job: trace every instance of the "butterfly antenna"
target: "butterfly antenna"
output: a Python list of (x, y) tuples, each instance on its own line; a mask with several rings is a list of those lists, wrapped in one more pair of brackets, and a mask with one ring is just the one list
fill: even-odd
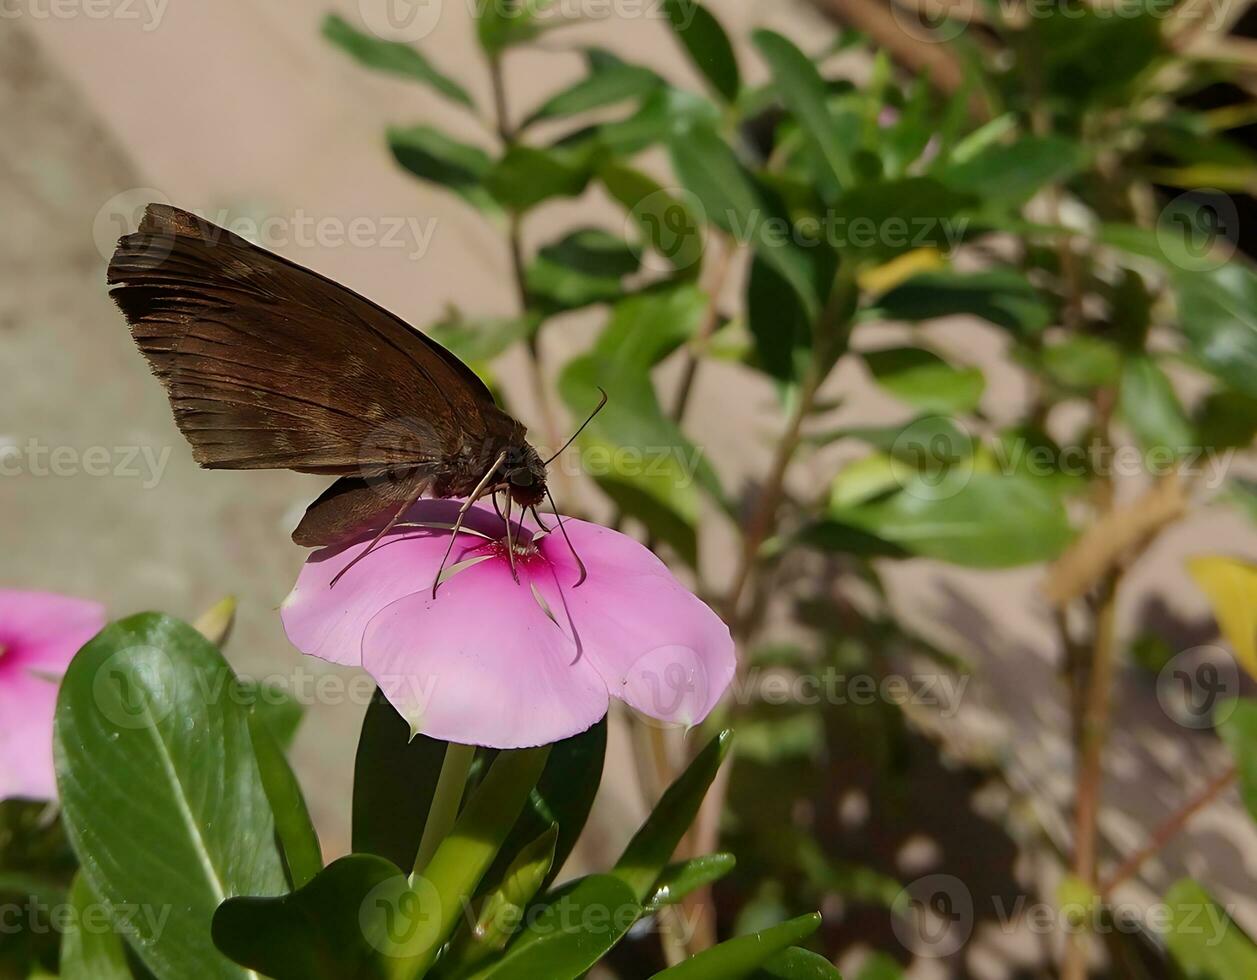
[(574, 587), (578, 587), (585, 582), (587, 575), (587, 570), (585, 565), (567, 533), (562, 516), (559, 513), (552, 495), (547, 486), (546, 495), (550, 502), (559, 529), (572, 554), (576, 561), (580, 571), (580, 575)]
[(438, 586), (451, 553), (455, 541), (462, 528), (465, 517), (470, 508), (483, 494), (486, 487), (506, 458), (507, 454), (504, 450), (497, 458), (468, 498), (461, 506), (458, 512), (456, 520), (453, 526), (447, 547), (433, 582), (431, 596), (435, 600)]
[(573, 434), (561, 448), (548, 459), (544, 461), (543, 465), (547, 466), (572, 445), (572, 444), (581, 433), (594, 419), (608, 402), (608, 395), (606, 391), (599, 386), (598, 389), (601, 393), (601, 400), (598, 405), (589, 416)]
[(334, 588), (340, 579), (352, 568), (374, 550), (386, 534), (396, 525), (407, 510), (415, 504), (426, 488), (424, 483), (413, 496), (406, 501), (374, 537), (366, 548), (354, 558), (331, 579), (329, 588)]

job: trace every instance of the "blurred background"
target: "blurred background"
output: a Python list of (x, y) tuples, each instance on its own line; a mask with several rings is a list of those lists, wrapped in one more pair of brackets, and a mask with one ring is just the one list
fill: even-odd
[[(349, 286), (419, 326), (520, 313), (508, 237), (457, 194), (402, 167), (385, 134), (392, 127), (430, 126), (460, 141), (488, 145), (494, 124), (413, 78), (366, 69), (326, 32), (332, 12), (367, 39), (411, 42), (483, 108), (494, 99), (471, 0), (309, 2), (0, 0), (0, 375), (3, 379), (0, 583), (100, 599), (114, 616), (154, 608), (192, 619), (228, 594), (240, 602), (228, 655), (238, 672), (287, 687), (308, 709), (293, 755), (329, 857), (349, 851), (350, 773), (365, 703), (349, 672), (300, 656), (285, 640), (276, 611), (306, 555), (287, 535), (326, 481), (283, 472), (225, 473), (198, 469), (103, 283), (108, 255), (151, 200), (178, 204)], [(722, 933), (745, 930), (819, 902), (826, 914), (824, 949), (856, 976), (862, 964), (915, 977), (1055, 975), (1059, 936), (1023, 921), (1018, 903), (1056, 902), (1070, 849), (1075, 777), (1059, 606), (1045, 597), (1042, 560), (979, 569), (938, 554), (863, 555), (851, 544), (782, 561), (762, 609), (754, 663), (772, 673), (803, 634), (819, 636), (834, 663), (945, 695), (824, 704), (819, 712), (762, 700), (744, 713), (723, 832), (741, 867), (714, 895)], [(1113, 863), (1134, 852), (1203, 791), (1208, 803), (1115, 893), (1137, 910), (1156, 904), (1176, 879), (1193, 876), (1250, 932), (1257, 928), (1257, 836), (1234, 785), (1210, 789), (1231, 758), (1209, 723), (1175, 715), (1164, 669), (1183, 653), (1219, 662), (1226, 695), (1249, 689), (1185, 561), (1205, 553), (1257, 558), (1253, 516), (1220, 499), (1257, 470), (1248, 448), (1256, 422), (1250, 397), (1232, 407), (1233, 449), (1193, 486), (1193, 506), (1165, 524), (1125, 575), (1114, 616), (1120, 643), (1098, 836)], [(1094, 208), (1093, 183), (1131, 177), (1152, 225), (1184, 194), (1214, 217), (1226, 263), (1245, 264), (1252, 253), (1257, 15), (1246, 2), (1167, 3), (1157, 18), (1159, 68), (1179, 77), (1140, 101), (1092, 114), (1075, 138), (1099, 158), (1066, 174), (1030, 154), (977, 193), (1021, 177), (1033, 185), (1018, 210), (1045, 225), (1120, 220)], [(747, 91), (771, 80), (751, 33), (768, 27), (816, 57), (836, 97), (877, 90), (883, 124), (913, 110), (896, 93), (922, 88), (937, 106), (958, 104), (968, 133), (1006, 116), (1025, 128), (1051, 100), (1028, 84), (1011, 96), (1018, 66), (1077, 47), (1078, 63), (1060, 68), (1087, 98), (1138, 56), (1142, 28), (1086, 39), (1081, 20), (1027, 40), (1025, 4), (889, 4), (880, 0), (713, 0), (707, 5), (732, 40)], [(732, 515), (706, 503), (698, 511), (698, 579), (719, 594), (734, 580), (741, 538), (783, 427), (781, 380), (735, 356), (710, 356), (695, 379), (684, 427), (732, 498)], [(517, 120), (587, 74), (587, 47), (602, 48), (695, 92), (707, 81), (675, 37), (661, 4), (606, 2), (504, 55), (505, 102)], [(979, 427), (997, 432), (1028, 417), (1042, 391), (998, 317), (943, 300), (931, 316), (868, 303), (852, 345), (879, 348), (923, 338), (942, 356), (981, 373)], [(828, 375), (808, 429), (819, 437), (786, 477), (789, 498), (812, 502), (869, 456), (869, 439), (818, 436), (909, 424), (920, 412), (854, 357)], [(599, 806), (574, 865), (616, 852), (658, 791), (639, 764), (634, 724), (617, 714)], [(520, 235), (526, 256), (578, 225), (636, 238), (635, 222), (601, 184), (531, 211)], [(491, 380), (541, 441), (580, 422), (553, 397), (543, 406), (524, 344), (493, 360)], [(556, 390), (562, 366), (593, 345), (607, 312), (596, 304), (551, 314), (538, 342), (543, 392)], [(1093, 975), (1174, 976), (1159, 936), (1139, 921), (1094, 957)], [(708, 255), (701, 281), (736, 332), (753, 248)], [(1062, 354), (1060, 419), (1079, 418), (1101, 351)], [(564, 511), (611, 520), (614, 502), (572, 465), (556, 484)], [(1017, 251), (1024, 230), (1007, 224), (952, 266), (973, 273)], [(1165, 367), (1194, 423), (1213, 383), (1189, 364)], [(744, 112), (732, 145), (773, 150), (775, 115)], [(962, 939), (924, 940), (902, 905), (914, 901), (960, 927)], [(686, 361), (672, 356), (652, 376), (664, 402), (685, 382)], [(668, 151), (647, 146), (634, 164), (674, 188)], [(1111, 323), (1142, 300), (1129, 294), (1077, 316)], [(557, 116), (532, 130), (539, 141), (558, 139), (572, 124)], [(1135, 501), (1150, 484), (1138, 473), (1114, 492)], [(920, 116), (921, 132), (946, 124), (939, 107)], [(875, 592), (894, 623), (863, 613)], [(1072, 316), (1066, 303), (1045, 313), (1050, 329)], [(679, 762), (689, 745), (677, 735), (662, 750)], [(647, 975), (628, 948), (622, 976)], [(893, 288), (915, 272), (898, 268), (885, 281)], [(858, 572), (876, 561), (876, 583)]]

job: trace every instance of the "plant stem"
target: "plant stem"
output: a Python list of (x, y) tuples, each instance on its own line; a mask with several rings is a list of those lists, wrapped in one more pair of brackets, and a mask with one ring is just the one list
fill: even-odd
[[(1104, 586), (1096, 620), (1094, 646), (1085, 703), (1081, 720), (1075, 810), (1074, 850), (1072, 873), (1080, 881), (1092, 886), (1096, 885), (1097, 823), (1103, 779), (1103, 751), (1108, 733), (1115, 666), (1115, 623), (1116, 601), (1121, 579), (1121, 571), (1110, 574)], [(1065, 962), (1062, 972), (1062, 980), (1083, 980), (1086, 976), (1087, 935), (1079, 929), (1068, 933)]]
[(415, 860), (414, 873), (419, 876), (424, 872), (441, 842), (447, 837), (456, 820), (475, 752), (475, 747), (452, 742), (448, 744), (434, 795)]
[(1184, 829), (1194, 815), (1209, 805), (1238, 778), (1238, 768), (1233, 765), (1212, 780), (1194, 797), (1157, 827), (1150, 837), (1148, 844), (1127, 858), (1099, 887), (1100, 896), (1106, 897), (1123, 882), (1137, 873), (1144, 863), (1157, 854)]
[(695, 336), (687, 347), (685, 368), (671, 415), (672, 419), (679, 424), (683, 421), (700, 363), (700, 348), (714, 332), (719, 322), (719, 307), (720, 297), (731, 267), (735, 244), (726, 235), (712, 234), (709, 248), (716, 252), (706, 291), (709, 300), (703, 319)]

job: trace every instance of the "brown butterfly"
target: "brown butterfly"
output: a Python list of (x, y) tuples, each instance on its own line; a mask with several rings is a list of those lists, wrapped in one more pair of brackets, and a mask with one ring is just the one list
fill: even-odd
[(380, 525), (363, 558), (420, 496), (465, 497), (455, 528), (477, 498), (504, 493), (508, 535), (512, 504), (534, 511), (547, 495), (546, 462), (525, 439), (525, 426), (498, 408), (489, 389), (456, 356), (381, 307), (333, 281), (271, 253), (195, 215), (167, 205), (150, 204), (136, 232), (121, 238), (107, 272), (112, 296), (129, 323), (135, 341), (168, 392), (175, 419), (202, 467), (234, 469), (284, 468), (339, 477), (307, 510), (291, 538), (306, 547), (335, 544)]

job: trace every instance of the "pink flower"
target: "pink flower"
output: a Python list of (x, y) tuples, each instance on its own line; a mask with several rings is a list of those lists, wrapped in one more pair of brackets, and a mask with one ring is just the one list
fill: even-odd
[(52, 730), (59, 680), (75, 653), (105, 625), (105, 609), (97, 603), (47, 593), (0, 590), (0, 798), (56, 799), (52, 751)]
[(565, 518), (565, 527), (588, 572), (579, 587), (580, 567), (551, 517), (549, 534), (530, 521), (516, 532), (517, 583), (511, 573), (502, 520), (488, 506), (473, 506), (454, 546), (434, 600), (431, 586), (449, 542), (459, 501), (423, 499), (374, 550), (330, 588), (333, 577), (365, 549), (371, 535), (311, 554), (280, 613), (289, 639), (303, 652), (340, 664), (364, 666), (415, 732), (454, 742), (510, 749), (545, 744), (582, 732), (605, 715), (611, 695), (660, 721), (690, 726), (704, 719), (733, 679), (734, 649), (729, 630), (711, 609), (681, 585), (658, 558), (629, 536), (586, 522)]

